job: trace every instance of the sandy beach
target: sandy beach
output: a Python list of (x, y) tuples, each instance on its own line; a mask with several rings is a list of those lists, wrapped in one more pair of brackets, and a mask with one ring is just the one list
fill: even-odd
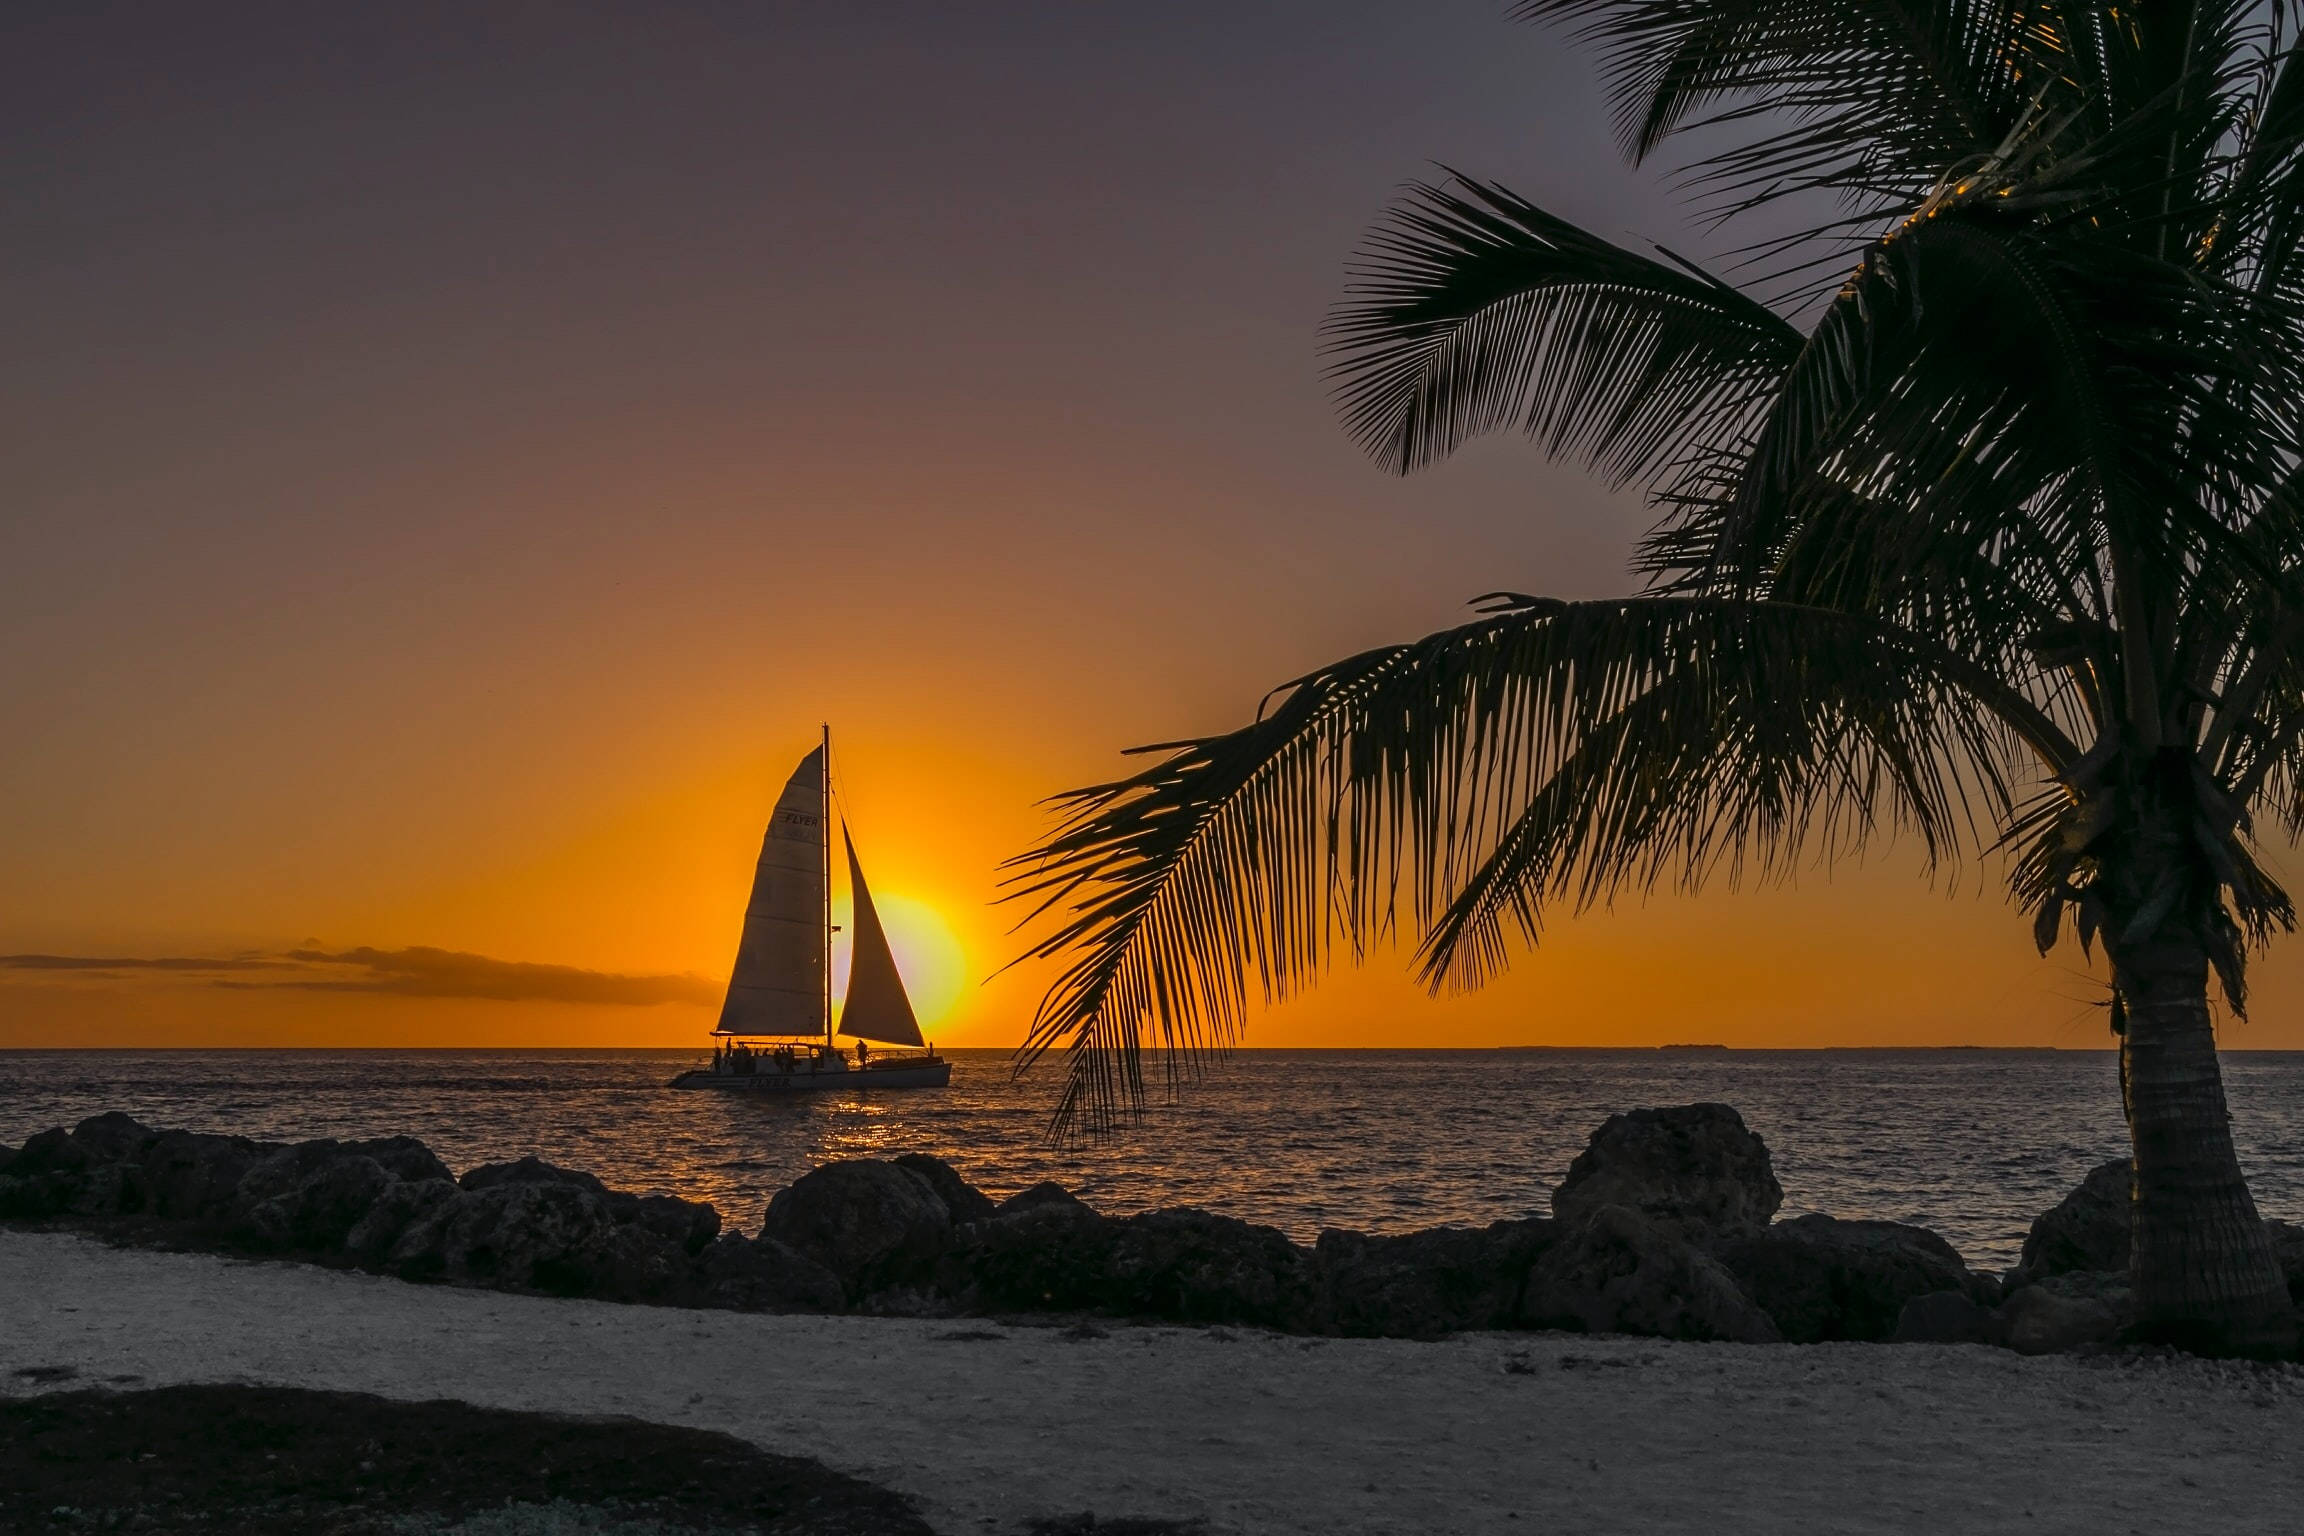
[(19, 1394), (71, 1367), (70, 1385), (245, 1381), (646, 1419), (725, 1430), (773, 1450), (804, 1453), (912, 1496), (940, 1531), (1009, 1532), (1027, 1517), (1073, 1513), (1203, 1518), (1220, 1533), (1571, 1532), (2138, 1532), (2284, 1529), (2304, 1502), (2304, 1373), (2192, 1361), (2022, 1357), (1975, 1347), (1679, 1345), (1624, 1338), (1483, 1334), (1438, 1343), (1286, 1337), (1223, 1329), (1046, 1326), (691, 1311), (425, 1287), (359, 1273), (110, 1247), (72, 1235), (0, 1232), (0, 1381)]

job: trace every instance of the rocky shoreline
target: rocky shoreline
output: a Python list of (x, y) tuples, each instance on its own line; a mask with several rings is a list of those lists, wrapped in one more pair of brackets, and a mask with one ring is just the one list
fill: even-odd
[[(1729, 1106), (1704, 1104), (1617, 1114), (1598, 1129), (1552, 1196), (1553, 1216), (1385, 1236), (1329, 1229), (1307, 1248), (1274, 1229), (1187, 1207), (1108, 1217), (1051, 1183), (994, 1202), (945, 1162), (923, 1154), (825, 1164), (776, 1194), (754, 1234), (728, 1230), (712, 1205), (611, 1190), (591, 1175), (528, 1158), (454, 1173), (413, 1137), (280, 1144), (206, 1133), (153, 1130), (118, 1112), (41, 1133), (0, 1156), (0, 1223), (91, 1232), (111, 1239), (353, 1267), (422, 1282), (686, 1307), (921, 1316), (1057, 1314), (1253, 1326), (1295, 1334), (1429, 1339), (1472, 1330), (1560, 1330), (1744, 1343), (1854, 1341), (1978, 1343), (2034, 1354), (2112, 1346), (2127, 1322), (2125, 1163), (2106, 1164), (2033, 1225), (2018, 1266), (2004, 1275), (1971, 1270), (1941, 1236), (1912, 1225), (1814, 1215), (1775, 1221), (1783, 1198), (1764, 1143)], [(2304, 1228), (2273, 1223), (2292, 1290), (2304, 1299)]]

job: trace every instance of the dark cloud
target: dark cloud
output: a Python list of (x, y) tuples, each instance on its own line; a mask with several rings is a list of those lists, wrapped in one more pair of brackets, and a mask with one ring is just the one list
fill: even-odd
[[(473, 999), (644, 1007), (667, 1003), (710, 1004), (718, 999), (721, 987), (706, 978), (682, 974), (628, 975), (557, 965), (502, 960), (478, 954), (420, 946), (391, 950), (363, 947), (335, 951), (310, 946), (268, 956), (127, 958), (48, 955), (0, 955), (0, 970), (67, 972), (91, 979), (129, 979), (131, 973), (173, 973), (206, 980), (209, 985), (240, 990), (300, 990), (432, 999)], [(261, 979), (234, 976), (242, 972), (268, 973)]]
[(286, 958), (309, 965), (348, 968), (361, 974), (345, 977), (298, 980), (281, 984), (311, 989), (434, 998), (463, 998), (645, 1006), (671, 1002), (707, 1003), (719, 1000), (720, 987), (702, 977), (680, 974), (628, 975), (565, 966), (501, 960), (477, 954), (418, 946), (390, 951), (364, 947), (335, 952), (313, 949), (291, 950)]
[(0, 955), (0, 969), (76, 972), (139, 971), (184, 972), (221, 972), (292, 969), (294, 961), (262, 957), (160, 957), (152, 958), (71, 956), (35, 953)]

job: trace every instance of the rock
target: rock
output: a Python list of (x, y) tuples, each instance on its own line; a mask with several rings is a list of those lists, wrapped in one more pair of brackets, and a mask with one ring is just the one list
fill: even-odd
[(1819, 1214), (1773, 1224), (1765, 1232), (1721, 1245), (1716, 1255), (1789, 1342), (1808, 1343), (1833, 1340), (1878, 1341), (1894, 1333), (1907, 1301), (1939, 1291), (1958, 1291), (1979, 1302), (1997, 1300), (1995, 1283), (1972, 1275), (1950, 1243), (1926, 1229), (1883, 1221), (1846, 1221)]
[(1322, 1330), (1357, 1337), (1435, 1338), (1457, 1331), (1508, 1328), (1518, 1319), (1531, 1265), (1556, 1236), (1556, 1223), (1542, 1219), (1497, 1222), (1483, 1229), (1441, 1228), (1394, 1236), (1374, 1236), (1334, 1229), (1321, 1232), (1314, 1250)]
[(328, 1138), (314, 1139), (274, 1149), (248, 1169), (236, 1191), (236, 1201), (244, 1210), (291, 1192), (327, 1164), (342, 1159), (363, 1159), (390, 1177), (406, 1180), (453, 1179), (447, 1167), (415, 1138), (400, 1136), (347, 1142)]
[(70, 1213), (81, 1195), (86, 1173), (94, 1161), (87, 1147), (73, 1140), (69, 1132), (58, 1127), (32, 1135), (10, 1160), (6, 1174), (0, 1174), (0, 1219), (40, 1221)]
[(1041, 1181), (1001, 1201), (991, 1214), (1002, 1216), (1050, 1205), (1072, 1206), (1084, 1210), (1091, 1209), (1062, 1186), (1052, 1181)]
[(238, 1186), (256, 1164), (281, 1150), (278, 1146), (234, 1136), (174, 1131), (161, 1133), (143, 1155), (141, 1167), (149, 1214), (164, 1220), (202, 1222), (224, 1219), (232, 1208)]
[(696, 1258), (689, 1295), (698, 1305), (757, 1311), (839, 1311), (844, 1303), (843, 1285), (830, 1270), (774, 1239), (751, 1239), (732, 1232), (715, 1240)]
[(1899, 1343), (1976, 1344), (2004, 1347), (2007, 1341), (2007, 1320), (1982, 1306), (1965, 1291), (1954, 1289), (1913, 1297), (1904, 1304), (1889, 1341)]
[(944, 1203), (955, 1226), (989, 1217), (995, 1210), (994, 1202), (970, 1183), (945, 1161), (926, 1153), (911, 1152), (898, 1155), (894, 1160), (895, 1164), (925, 1181)]
[(231, 1236), (258, 1248), (323, 1253), (343, 1251), (364, 1262), (380, 1261), (410, 1222), (440, 1206), (455, 1186), (448, 1168), (415, 1137), (397, 1136), (344, 1142), (325, 1137), (273, 1149), (256, 1160), (242, 1176), (229, 1203)]
[(20, 1177), (0, 1175), (0, 1219), (42, 1221), (71, 1217), (106, 1219), (138, 1214), (144, 1209), (145, 1193), (139, 1170), (130, 1165), (110, 1164), (35, 1173)]
[(936, 1289), (960, 1307), (982, 1311), (1085, 1311), (1103, 1306), (1118, 1226), (1067, 1195), (1007, 1209), (961, 1230), (936, 1267)]
[(949, 1242), (954, 1227), (945, 1201), (923, 1177), (890, 1161), (856, 1160), (824, 1164), (773, 1197), (759, 1236), (776, 1239), (838, 1275), (851, 1299), (922, 1277)]
[(92, 1162), (100, 1165), (133, 1162), (157, 1139), (157, 1134), (125, 1113), (115, 1111), (85, 1119), (73, 1128), (70, 1139), (89, 1153)]
[(640, 1196), (610, 1188), (589, 1172), (563, 1168), (530, 1155), (513, 1162), (483, 1165), (467, 1172), (459, 1183), (464, 1190), (479, 1191), (521, 1184), (558, 1184), (583, 1190), (604, 1200), (616, 1222), (636, 1224), (682, 1248), (691, 1255), (699, 1253), (719, 1235), (722, 1223), (718, 1210), (707, 1203), (686, 1201), (669, 1195)]
[(132, 1217), (147, 1214), (148, 1194), (142, 1169), (134, 1164), (111, 1164), (89, 1170), (73, 1209), (73, 1214), (97, 1218)]
[(231, 1188), (260, 1155), (273, 1149), (239, 1138), (193, 1136), (185, 1132), (157, 1133), (124, 1113), (112, 1112), (83, 1120), (69, 1132), (57, 1128), (34, 1135), (8, 1162), (8, 1175), (27, 1182), (0, 1193), (0, 1216), (34, 1220), (70, 1215), (100, 1218), (147, 1214), (173, 1220), (211, 1211), (228, 1201)]
[(2124, 1157), (2099, 1165), (2065, 1198), (2034, 1221), (2023, 1245), (2018, 1266), (2009, 1277), (2011, 1286), (2030, 1285), (2056, 1275), (2080, 1271), (2125, 1272), (2129, 1265), (2131, 1206), (2131, 1163)]
[(72, 1134), (60, 1127), (33, 1134), (18, 1152), (8, 1171), (10, 1177), (24, 1179), (52, 1173), (80, 1172), (96, 1163), (88, 1147), (73, 1139)]
[(951, 1304), (982, 1311), (1101, 1310), (1184, 1321), (1234, 1323), (1281, 1328), (1308, 1326), (1313, 1314), (1314, 1291), (1309, 1256), (1274, 1229), (1190, 1209), (1156, 1211), (1118, 1221), (1102, 1217), (1075, 1199), (1044, 1196), (961, 1228), (935, 1268), (935, 1294)]
[(358, 1220), (347, 1229), (341, 1241), (342, 1250), (359, 1262), (370, 1264), (381, 1263), (408, 1228), (438, 1209), (459, 1192), (456, 1183), (444, 1179), (392, 1180)]
[(2008, 1346), (2027, 1355), (2055, 1353), (2113, 1342), (2130, 1317), (2131, 1307), (2126, 1275), (2074, 1270), (2016, 1290), (2001, 1307), (2000, 1314), (2006, 1325)]
[(422, 1141), (404, 1136), (355, 1141), (316, 1139), (287, 1146), (188, 1132), (155, 1133), (124, 1114), (108, 1114), (31, 1137), (0, 1176), (0, 1218), (39, 1220), (136, 1215), (208, 1227), (228, 1241), (271, 1251), (336, 1254), (410, 1275), (631, 1300), (660, 1299), (689, 1284), (692, 1257), (709, 1248), (720, 1229), (719, 1213), (706, 1203), (609, 1191), (591, 1175), (529, 1158), (476, 1170), (464, 1190)]
[(388, 1188), (399, 1181), (372, 1158), (355, 1154), (329, 1156), (288, 1187), (245, 1205), (240, 1235), (258, 1246), (271, 1249), (334, 1252), (342, 1248), (350, 1231), (366, 1217)]
[(531, 1283), (539, 1289), (556, 1289), (557, 1294), (595, 1296), (607, 1300), (634, 1302), (674, 1300), (689, 1281), (694, 1259), (679, 1245), (639, 1224), (620, 1225), (613, 1240), (598, 1255), (577, 1255), (574, 1262), (563, 1269), (535, 1268)]
[[(386, 1254), (384, 1265), (407, 1279), (444, 1279), (466, 1283), (519, 1282), (526, 1277), (540, 1246), (550, 1257), (573, 1247), (602, 1244), (615, 1224), (598, 1198), (565, 1186), (537, 1184), (482, 1191), (460, 1190), (405, 1229)], [(546, 1242), (533, 1242), (534, 1228), (550, 1228)], [(508, 1226), (530, 1229), (501, 1234), (497, 1228)]]
[(667, 1195), (632, 1196), (611, 1192), (611, 1212), (667, 1240), (689, 1255), (701, 1254), (720, 1234), (723, 1222), (718, 1210), (707, 1202), (694, 1202)]
[(597, 1255), (578, 1255), (575, 1263), (562, 1270), (537, 1269), (531, 1285), (565, 1295), (587, 1295), (613, 1301), (636, 1302), (674, 1301), (689, 1282), (694, 1259), (679, 1246), (637, 1224), (620, 1226), (614, 1239)]
[(1737, 1110), (1722, 1104), (1698, 1104), (1680, 1107), (1640, 1109), (1610, 1117), (1592, 1136), (1551, 1198), (1556, 1217), (1573, 1222), (1603, 1207), (1622, 1207), (1675, 1227), (1699, 1245), (1753, 1235), (1764, 1230), (1784, 1199), (1764, 1141), (1746, 1128)]
[(604, 1197), (609, 1193), (603, 1182), (588, 1172), (560, 1167), (529, 1154), (513, 1162), (481, 1165), (470, 1170), (457, 1181), (462, 1189), (475, 1191), (521, 1183), (567, 1184)]
[(1152, 1211), (1117, 1222), (1106, 1272), (1105, 1304), (1118, 1311), (1186, 1321), (1247, 1324), (1275, 1328), (1305, 1327), (1311, 1319), (1313, 1294), (1311, 1270), (1307, 1254), (1275, 1229), (1188, 1208)]
[(6, 1174), (18, 1154), (16, 1149), (12, 1146), (0, 1145), (0, 1174)]
[(43, 1221), (74, 1213), (90, 1181), (89, 1175), (81, 1171), (56, 1170), (25, 1175), (0, 1175), (0, 1220)]
[(1530, 1273), (1522, 1313), (1526, 1326), (1590, 1332), (1614, 1332), (1696, 1341), (1777, 1342), (1781, 1336), (1771, 1319), (1739, 1287), (1731, 1272), (1662, 1222), (1623, 1206), (1602, 1206), (1581, 1217), (1538, 1257)]
[(510, 1182), (479, 1190), (460, 1190), (406, 1228), (387, 1254), (385, 1265), (406, 1277), (626, 1300), (659, 1299), (679, 1289), (689, 1278), (689, 1258), (674, 1244), (636, 1223), (618, 1223), (606, 1199), (579, 1185), (563, 1182)]
[(347, 1153), (368, 1157), (396, 1178), (405, 1181), (454, 1180), (454, 1174), (423, 1142), (411, 1136), (399, 1135), (390, 1137), (341, 1143), (341, 1150)]

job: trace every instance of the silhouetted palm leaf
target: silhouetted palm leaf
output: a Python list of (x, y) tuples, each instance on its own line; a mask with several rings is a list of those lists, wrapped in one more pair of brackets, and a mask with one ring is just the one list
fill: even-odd
[(1500, 189), (1461, 179), (1449, 187), (1418, 186), (1373, 240), (1350, 299), (1328, 327), (1341, 358), (1335, 370), (1347, 424), (1366, 448), (1398, 469), (1411, 469), (1448, 453), (1472, 435), (1518, 426), (1559, 454), (1576, 454), (1626, 480), (1643, 475), (1688, 443), (1731, 439), (1800, 348), (1801, 334), (1771, 310), (1689, 265), (1643, 257), (1593, 237)]
[(1078, 956), (1043, 1003), (1026, 1048), (1027, 1060), (1069, 1039), (1075, 1065), (1059, 1124), (1098, 1127), (1142, 1096), (1139, 1054), (1149, 1035), (1167, 1050), (1171, 1074), (1189, 1074), (1237, 1040), (1251, 1001), (1283, 997), (1313, 978), (1337, 946), (1356, 956), (1385, 934), (1403, 902), (1430, 931), (1428, 969), (1469, 982), (1494, 969), (1500, 921), (1509, 913), (1532, 937), (1538, 903), (1563, 888), (1580, 905), (1670, 876), (1689, 886), (1750, 860), (1773, 871), (1811, 834), (1859, 845), (1884, 817), (1947, 852), (1972, 832), (1978, 797), (1989, 821), (2007, 810), (2008, 763), (2025, 747), (2054, 763), (2078, 754), (2051, 717), (1953, 653), (1850, 614), (1738, 599), (1658, 597), (1563, 604), (1511, 597), (1475, 623), (1347, 660), (1291, 684), (1254, 724), (1225, 736), (1142, 750), (1168, 754), (1142, 774), (1064, 796), (1065, 825), (1010, 870), (1018, 893), (1061, 917), (1032, 954)]
[(2038, 42), (2020, 13), (2003, 4), (1908, 0), (1666, 0), (1597, 4), (1586, 0), (1525, 0), (1514, 12), (1529, 19), (1575, 21), (1580, 35), (1598, 44), (1628, 152), (1643, 160), (1676, 131), (1768, 116), (1788, 124), (1714, 156), (1702, 168), (1715, 181), (1893, 197), (1921, 178), (1990, 153), (2025, 112), (2030, 100), (2021, 66)]

